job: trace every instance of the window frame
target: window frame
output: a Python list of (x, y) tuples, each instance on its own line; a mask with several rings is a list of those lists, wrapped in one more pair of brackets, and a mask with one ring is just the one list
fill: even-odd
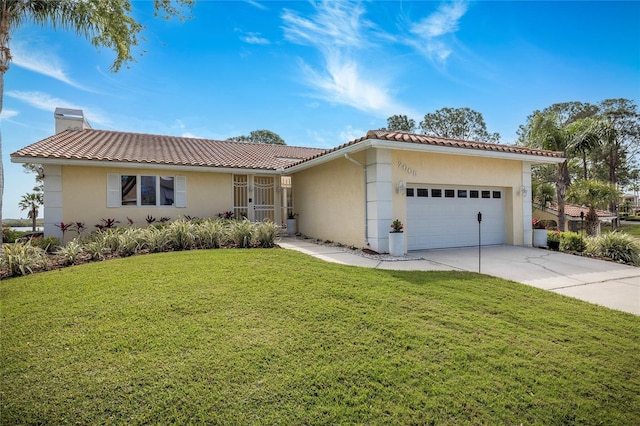
[[(126, 207), (137, 208), (182, 208), (186, 207), (186, 176), (163, 174), (158, 174), (108, 173), (107, 180), (107, 207), (112, 208)], [(128, 176), (135, 177), (136, 193), (135, 204), (124, 204), (122, 198), (122, 176)], [(143, 177), (153, 177), (155, 188), (155, 204), (142, 204), (142, 183)], [(173, 178), (174, 193), (173, 204), (161, 204), (162, 200), (161, 193), (161, 183), (163, 178)]]

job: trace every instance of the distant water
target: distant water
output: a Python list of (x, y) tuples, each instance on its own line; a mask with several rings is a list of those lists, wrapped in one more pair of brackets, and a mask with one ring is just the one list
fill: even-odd
[[(25, 232), (30, 232), (32, 231), (32, 227), (30, 226), (28, 227), (12, 227), (13, 230)], [(36, 231), (43, 231), (43, 228), (41, 227), (36, 227)]]

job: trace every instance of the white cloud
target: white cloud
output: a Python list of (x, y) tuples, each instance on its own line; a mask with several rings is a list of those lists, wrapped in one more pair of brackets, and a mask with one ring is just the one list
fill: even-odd
[(342, 130), (339, 135), (339, 143), (341, 144), (345, 143), (350, 142), (366, 135), (366, 131), (358, 129), (354, 129), (350, 124), (346, 129)]
[(269, 40), (260, 36), (262, 35), (258, 32), (250, 32), (240, 37), (241, 40), (249, 44), (267, 45), (271, 43)]
[(400, 109), (405, 109), (394, 100), (385, 86), (363, 76), (357, 62), (349, 58), (345, 58), (337, 51), (327, 52), (326, 61), (326, 70), (318, 71), (303, 63), (303, 68), (309, 85), (315, 89), (315, 96), (330, 102), (347, 105), (365, 111), (384, 115), (396, 113)]
[(19, 115), (19, 111), (11, 110), (7, 109), (3, 109), (1, 113), (0, 114), (0, 119), (5, 120), (7, 120)]
[(245, 2), (257, 8), (262, 10), (266, 10), (267, 8), (266, 6), (259, 2), (254, 0), (245, 0)]
[(6, 92), (6, 95), (13, 98), (21, 101), (35, 108), (53, 113), (56, 107), (79, 109), (83, 110), (85, 117), (89, 122), (106, 126), (111, 125), (111, 120), (104, 114), (98, 110), (95, 110), (85, 106), (80, 106), (71, 102), (58, 98), (52, 96), (46, 93), (35, 91), (19, 91), (13, 90)]
[(346, 105), (382, 116), (388, 114), (397, 113), (398, 109), (405, 109), (391, 95), (381, 68), (375, 67), (376, 79), (361, 70), (368, 68), (358, 62), (358, 52), (368, 48), (373, 48), (377, 39), (384, 38), (373, 24), (364, 18), (365, 9), (362, 4), (332, 1), (325, 1), (315, 4), (315, 14), (310, 18), (303, 17), (295, 12), (286, 9), (282, 16), (285, 38), (294, 43), (313, 47), (322, 54), (323, 61), (321, 69), (300, 61), (306, 83), (314, 89), (313, 96), (331, 102)]
[(468, 4), (465, 0), (461, 2), (445, 3), (441, 4), (437, 11), (411, 26), (410, 31), (420, 38), (417, 40), (410, 40), (408, 43), (413, 45), (431, 59), (440, 62), (445, 62), (452, 52), (451, 49), (441, 38), (449, 34), (455, 33), (459, 28), (459, 22), (466, 12), (468, 8)]
[(363, 18), (365, 11), (361, 4), (336, 1), (324, 1), (315, 5), (316, 15), (308, 19), (300, 16), (296, 13), (286, 9), (282, 17), (285, 24), (283, 28), (286, 39), (298, 44), (329, 47), (330, 46), (360, 48), (370, 43), (364, 32), (375, 28), (371, 22)]
[(74, 81), (67, 75), (59, 58), (51, 53), (47, 52), (38, 51), (31, 47), (27, 50), (22, 43), (16, 43), (12, 48), (12, 64), (40, 74), (45, 75), (84, 91), (92, 91), (81, 84)]

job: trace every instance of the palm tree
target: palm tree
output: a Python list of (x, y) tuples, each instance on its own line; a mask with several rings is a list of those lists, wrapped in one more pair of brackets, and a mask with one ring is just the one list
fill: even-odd
[(566, 129), (569, 134), (570, 140), (568, 148), (569, 153), (574, 154), (581, 154), (583, 169), (583, 179), (588, 180), (587, 154), (599, 146), (604, 136), (606, 125), (601, 121), (591, 118), (586, 118), (577, 120), (567, 126)]
[(23, 196), (18, 206), (23, 210), (28, 210), (28, 218), (32, 219), (32, 231), (35, 232), (36, 230), (36, 222), (39, 210), (39, 206), (43, 204), (43, 198), (41, 193), (29, 193)]
[[(551, 112), (546, 113), (536, 113), (533, 118), (531, 123), (530, 144), (538, 147), (544, 149), (563, 152), (567, 158), (568, 149), (570, 145), (571, 135), (560, 121), (560, 117), (557, 113)], [(565, 217), (566, 190), (570, 184), (570, 179), (567, 160), (556, 165), (556, 178), (555, 185), (558, 204), (558, 227), (560, 231), (564, 231)]]
[(569, 189), (567, 196), (570, 201), (589, 207), (589, 211), (585, 217), (586, 225), (587, 235), (592, 236), (597, 234), (598, 224), (598, 218), (595, 210), (598, 208), (607, 208), (610, 203), (616, 201), (620, 196), (619, 192), (613, 184), (591, 180), (581, 180), (574, 183)]

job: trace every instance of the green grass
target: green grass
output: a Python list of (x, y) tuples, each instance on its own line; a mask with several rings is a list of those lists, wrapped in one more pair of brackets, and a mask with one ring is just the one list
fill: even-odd
[(1, 321), (0, 370), (0, 424), (172, 424), (544, 424), (640, 424), (640, 318), (511, 282), (471, 273), (382, 271), (331, 264), (291, 251), (254, 249), (175, 252), (134, 257), (84, 265), (0, 282)]

